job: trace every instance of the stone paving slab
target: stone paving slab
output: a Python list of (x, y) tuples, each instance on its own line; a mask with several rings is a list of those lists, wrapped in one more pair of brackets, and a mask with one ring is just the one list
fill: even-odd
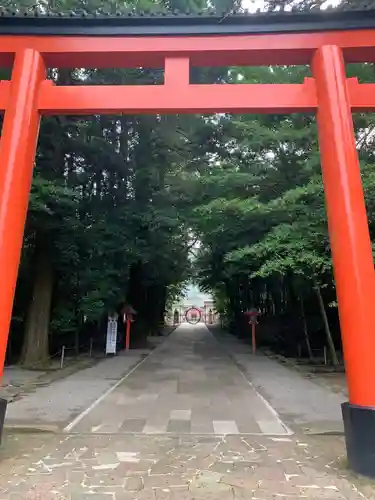
[(146, 434), (162, 434), (166, 433), (189, 434), (259, 434), (288, 435), (289, 430), (265, 401), (247, 381), (238, 368), (204, 325), (193, 327), (186, 325), (180, 327), (160, 346), (128, 377), (82, 419), (77, 424), (69, 427), (69, 431), (88, 433), (127, 433), (142, 432)]
[(115, 357), (108, 358), (89, 368), (84, 369), (65, 378), (54, 382), (44, 387), (39, 387), (32, 393), (24, 395), (21, 399), (10, 403), (7, 408), (6, 421), (6, 426), (45, 427), (49, 426), (58, 428), (63, 428), (72, 418), (90, 405), (96, 400), (142, 359), (149, 354), (151, 350), (136, 350), (129, 353), (121, 353)]
[(251, 346), (240, 341), (233, 336), (223, 332), (218, 328), (211, 328), (224, 350), (230, 355), (254, 386), (282, 416), (289, 426), (302, 426), (306, 431), (319, 432), (343, 432), (343, 426), (341, 410), (341, 404), (347, 400), (344, 395), (335, 393), (311, 380), (307, 379), (297, 372), (265, 356), (259, 351), (255, 357), (251, 352)]
[[(369, 482), (356, 478), (343, 468), (345, 451), (342, 438), (293, 435), (264, 435), (269, 431), (270, 415), (280, 424), (273, 410), (247, 381), (235, 362), (227, 356), (228, 344), (220, 345), (203, 327), (193, 329), (181, 328), (161, 346), (121, 383), (78, 420), (73, 433), (47, 434), (20, 434), (7, 432), (0, 453), (0, 500), (249, 500), (326, 500), (375, 500), (375, 491)], [(120, 370), (120, 358), (106, 362), (101, 374), (111, 385), (118, 381), (110, 361)], [(292, 371), (282, 379), (290, 392), (291, 378), (298, 375)], [(330, 406), (330, 393), (326, 392), (322, 404)], [(257, 361), (247, 355), (247, 367)], [(265, 378), (267, 388), (272, 374), (278, 374), (277, 370)], [(51, 409), (52, 415), (57, 415), (53, 399)], [(275, 381), (273, 387), (281, 391), (280, 382)], [(242, 430), (256, 429), (258, 434), (247, 433)], [(78, 386), (78, 390), (85, 390), (85, 384)], [(280, 401), (274, 394), (272, 403)], [(64, 399), (64, 393), (55, 396)]]
[(278, 499), (293, 500), (297, 499), (318, 500), (360, 500), (374, 498), (370, 489), (365, 495), (353, 482), (316, 454), (316, 450), (310, 443), (295, 437), (274, 438), (262, 436), (174, 436), (118, 435), (89, 435), (53, 436), (38, 443), (34, 436), (33, 447), (26, 453), (0, 462), (0, 500), (7, 500), (177, 500), (195, 500), (204, 499), (223, 500), (244, 499), (265, 500)]

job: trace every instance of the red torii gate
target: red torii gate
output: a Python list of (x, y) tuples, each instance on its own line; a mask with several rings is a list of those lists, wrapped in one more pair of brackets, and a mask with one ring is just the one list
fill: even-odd
[[(0, 84), (0, 109), (5, 111), (0, 147), (0, 368), (3, 370), (36, 148), (41, 115), (56, 114), (175, 113), (278, 113), (315, 112), (317, 117), (323, 176), (350, 402), (342, 406), (349, 460), (356, 471), (375, 477), (375, 308), (373, 302), (375, 295), (374, 265), (352, 120), (352, 111), (375, 111), (375, 84), (359, 84), (357, 80), (346, 78), (345, 62), (375, 62), (375, 11), (342, 13), (292, 14), (196, 18), (192, 17), (94, 18), (60, 18), (0, 17), (0, 67), (13, 66), (12, 79)], [(250, 85), (192, 85), (189, 80), (190, 66), (248, 66), (311, 64), (313, 77), (300, 84)], [(48, 67), (68, 67), (123, 68), (128, 67), (165, 68), (164, 84), (157, 86), (56, 86), (45, 78)]]

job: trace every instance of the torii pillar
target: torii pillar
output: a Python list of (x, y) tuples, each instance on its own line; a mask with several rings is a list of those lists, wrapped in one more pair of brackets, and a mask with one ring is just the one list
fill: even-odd
[[(25, 49), (16, 54), (13, 69), (10, 96), (4, 118), (0, 144), (0, 263), (1, 275), (0, 298), (0, 379), (3, 373), (16, 284), (31, 186), (34, 161), (39, 130), (40, 116), (37, 105), (37, 98), (40, 83), (45, 79), (45, 68), (41, 55), (33, 49)], [(5, 400), (0, 400), (0, 441), (2, 426), (5, 417), (6, 405)]]
[(342, 406), (349, 465), (358, 473), (375, 477), (375, 283), (373, 257), (354, 131), (342, 49), (336, 46), (323, 46), (315, 53), (312, 66), (317, 89), (318, 105), (317, 117), (323, 180), (324, 184), (333, 263), (337, 294), (349, 397), (349, 402)]

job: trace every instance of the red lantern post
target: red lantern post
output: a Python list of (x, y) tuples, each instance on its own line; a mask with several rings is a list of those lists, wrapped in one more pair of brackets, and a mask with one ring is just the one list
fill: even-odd
[(131, 323), (135, 321), (135, 319), (136, 311), (130, 306), (125, 306), (124, 311), (124, 322), (126, 326), (125, 333), (125, 349), (127, 352), (130, 348), (130, 341)]
[(258, 324), (257, 318), (260, 314), (260, 312), (254, 308), (244, 313), (246, 314), (244, 315), (248, 317), (249, 324), (251, 324), (252, 330), (252, 352), (254, 356), (256, 353), (256, 328), (257, 322)]

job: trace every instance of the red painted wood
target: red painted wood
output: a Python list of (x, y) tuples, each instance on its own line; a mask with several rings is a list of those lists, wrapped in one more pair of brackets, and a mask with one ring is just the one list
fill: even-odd
[(319, 104), (317, 115), (323, 179), (325, 191), (329, 230), (344, 352), (349, 396), (350, 402), (355, 405), (375, 407), (375, 365), (374, 361), (375, 343), (375, 311), (373, 303), (375, 288), (373, 256), (353, 125), (344, 62), (341, 50), (336, 46), (325, 46), (317, 51), (313, 63), (313, 71), (316, 81)]
[(7, 107), (10, 94), (11, 82), (9, 81), (0, 81), (0, 110), (4, 111)]
[(349, 78), (347, 82), (352, 110), (356, 112), (368, 112), (375, 111), (375, 84), (360, 84), (357, 78)]
[(141, 86), (55, 86), (48, 82), (44, 84), (39, 100), (39, 108), (43, 114), (91, 114), (95, 113), (110, 114), (121, 112), (132, 114), (137, 113), (213, 113), (217, 112), (252, 113), (286, 113), (300, 111), (314, 111), (317, 105), (314, 82), (309, 79), (305, 84), (284, 85), (190, 85), (175, 87), (170, 84), (165, 85)]
[[(0, 37), (0, 66), (10, 66), (17, 52), (11, 84), (3, 81), (0, 86), (0, 109), (6, 109), (0, 148), (0, 269), (4, 270), (0, 292), (0, 372), (3, 367), (16, 282), (39, 123), (39, 114), (194, 113), (274, 113), (317, 112), (323, 174), (339, 308), (351, 404), (375, 406), (375, 365), (372, 360), (375, 349), (375, 311), (371, 302), (375, 287), (373, 261), (351, 115), (351, 111), (370, 111), (375, 109), (375, 84), (363, 84), (346, 78), (344, 62), (375, 62), (375, 30), (273, 35), (178, 37)], [(291, 85), (189, 85), (190, 66), (238, 66), (310, 64), (312, 60), (314, 79), (307, 79), (304, 83)], [(165, 84), (157, 86), (56, 86), (45, 80), (44, 65), (48, 67), (124, 68), (129, 67), (165, 68)]]
[(128, 319), (126, 322), (126, 327), (125, 344), (125, 349), (128, 350), (130, 349), (130, 340), (131, 324), (131, 320)]
[(375, 61), (375, 30), (356, 30), (352, 31), (337, 31), (331, 32), (258, 35), (179, 37), (59, 37), (0, 36), (0, 66), (10, 66), (14, 53), (25, 48), (33, 48), (41, 52), (45, 58), (48, 67), (93, 67), (97, 68), (126, 67), (137, 67), (162, 68), (166, 57), (189, 57), (193, 66), (234, 66), (284, 64), (309, 64), (316, 49), (324, 45), (336, 45), (342, 48), (346, 60), (353, 62)]
[(20, 258), (31, 183), (40, 118), (37, 108), (37, 93), (40, 82), (45, 78), (44, 65), (39, 53), (32, 49), (26, 49), (17, 54), (12, 76), (12, 91), (8, 98), (8, 105), (3, 124), (0, 145), (0, 273), (1, 277), (0, 296), (0, 377), (3, 372), (16, 283)]
[[(107, 86), (53, 87), (51, 81), (45, 81), (42, 85), (42, 90), (39, 97), (38, 105), (42, 114), (79, 114), (106, 113), (110, 114), (118, 112), (131, 113), (177, 112), (182, 113), (190, 113), (192, 109), (198, 112), (214, 113), (219, 111), (269, 113), (310, 112), (316, 110), (317, 104), (315, 82), (312, 78), (306, 80), (304, 84), (234, 85), (190, 85), (178, 93), (170, 90), (171, 80), (164, 86)], [(375, 111), (375, 84), (360, 84), (356, 78), (349, 78), (347, 82), (352, 112), (368, 112)], [(10, 95), (11, 81), (0, 81), (0, 110), (5, 110)], [(188, 101), (184, 98), (188, 95)]]

